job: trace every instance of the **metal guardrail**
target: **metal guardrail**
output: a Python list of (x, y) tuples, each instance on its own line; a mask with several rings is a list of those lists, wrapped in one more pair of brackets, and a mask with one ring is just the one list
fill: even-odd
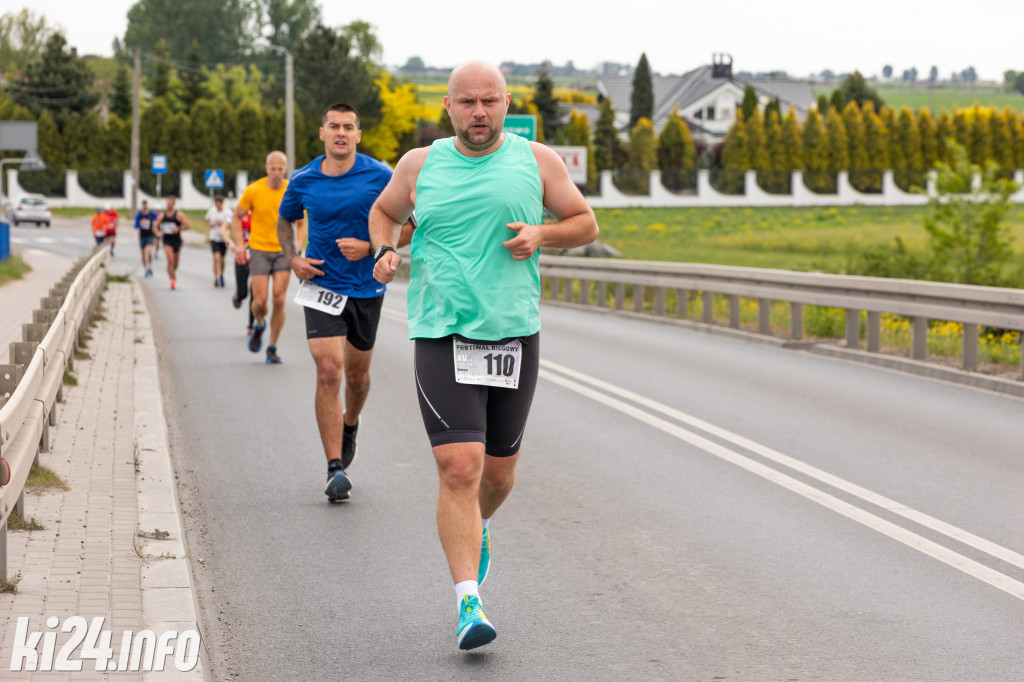
[(96, 247), (89, 259), (77, 265), (41, 299), (41, 308), (34, 311), (32, 323), (23, 324), (23, 342), (11, 342), (10, 364), (0, 366), (0, 456), (7, 465), (0, 468), (0, 519), (0, 579), (7, 578), (7, 519), (14, 508), (24, 513), (24, 487), (32, 464), (37, 461), (39, 452), (49, 450), (49, 427), (56, 424), (56, 402), (61, 401), (64, 372), (73, 364), (73, 350), (78, 341), (80, 332), (90, 318), (106, 281), (106, 265), (109, 260), (109, 246)]
[[(888, 313), (912, 317), (911, 359), (926, 360), (929, 319), (963, 323), (962, 369), (973, 373), (978, 370), (979, 325), (1024, 332), (1024, 290), (895, 279), (794, 272), (783, 270), (543, 255), (540, 260), (543, 294), (546, 298), (585, 305), (626, 309), (627, 288), (631, 289), (632, 309), (636, 312), (687, 319), (692, 291), (701, 302), (700, 322), (712, 324), (714, 295), (724, 295), (728, 298), (729, 328), (740, 329), (740, 297), (756, 299), (758, 310), (757, 333), (772, 335), (769, 315), (772, 301), (783, 301), (790, 305), (791, 324), (788, 339), (804, 340), (803, 305), (813, 305), (846, 310), (846, 348), (861, 350), (861, 312), (866, 312), (866, 350), (872, 354), (881, 352), (881, 314)], [(666, 310), (667, 292), (675, 290), (675, 310)], [(1024, 380), (1024, 357), (1018, 379)]]

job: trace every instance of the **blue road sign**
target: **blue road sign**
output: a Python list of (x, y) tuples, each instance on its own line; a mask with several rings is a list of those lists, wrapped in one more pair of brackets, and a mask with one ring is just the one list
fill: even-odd
[(152, 173), (157, 174), (166, 174), (168, 165), (167, 164), (167, 156), (163, 154), (153, 154), (151, 158), (151, 163)]
[(205, 187), (209, 189), (221, 189), (224, 185), (224, 175), (223, 170), (205, 170)]

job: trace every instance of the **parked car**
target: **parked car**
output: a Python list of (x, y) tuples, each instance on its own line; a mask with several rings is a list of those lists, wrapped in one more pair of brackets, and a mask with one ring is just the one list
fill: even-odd
[(38, 194), (28, 194), (21, 197), (8, 207), (8, 217), (13, 226), (17, 226), (21, 223), (34, 223), (37, 227), (43, 225), (50, 228), (51, 222), (51, 210), (45, 197)]

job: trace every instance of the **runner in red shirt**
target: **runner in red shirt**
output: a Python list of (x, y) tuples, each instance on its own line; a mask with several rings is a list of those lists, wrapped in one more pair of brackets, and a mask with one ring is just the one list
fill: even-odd
[(117, 212), (112, 208), (110, 204), (105, 204), (104, 211), (108, 217), (108, 222), (105, 233), (105, 241), (110, 244), (111, 250), (111, 256), (113, 256), (116, 239), (116, 235), (119, 217)]

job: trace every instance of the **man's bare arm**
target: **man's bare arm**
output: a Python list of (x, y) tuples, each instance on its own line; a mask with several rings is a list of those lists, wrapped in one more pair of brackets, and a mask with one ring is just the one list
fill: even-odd
[(277, 224), (277, 234), (284, 256), (298, 279), (307, 280), (319, 275), (324, 275), (323, 271), (315, 266), (324, 264), (323, 260), (310, 258), (299, 255), (299, 247), (296, 238), (297, 230), (304, 242), (304, 221), (300, 219), (294, 223), (279, 216)]
[(518, 222), (508, 224), (508, 228), (516, 232), (516, 236), (502, 243), (508, 248), (514, 260), (527, 260), (542, 246), (561, 248), (570, 248), (590, 243), (597, 237), (599, 230), (594, 212), (571, 180), (565, 166), (560, 157), (544, 145), (531, 143), (538, 163), (543, 189), (543, 204), (558, 218), (557, 222), (534, 225)]
[(276, 228), (278, 240), (280, 244), (285, 257), (289, 263), (298, 254), (298, 247), (296, 243), (296, 233), (294, 223), (279, 216)]
[(375, 202), (369, 214), (369, 230), (371, 245), (374, 251), (382, 245), (395, 247), (401, 245), (405, 230), (411, 240), (412, 225), (405, 227), (415, 207), (415, 186), (417, 177), (429, 150), (427, 147), (412, 150), (403, 156), (396, 166), (392, 178)]
[(232, 239), (237, 249), (244, 249), (244, 241), (242, 233), (241, 218), (246, 215), (247, 210), (238, 205), (232, 212), (230, 227)]

